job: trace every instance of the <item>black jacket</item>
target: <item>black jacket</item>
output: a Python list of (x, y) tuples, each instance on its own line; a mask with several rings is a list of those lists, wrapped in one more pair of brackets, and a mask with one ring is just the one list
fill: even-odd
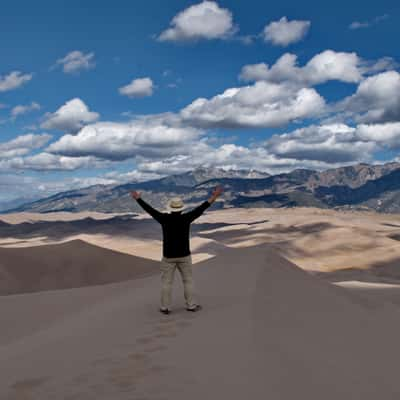
[(190, 211), (185, 213), (179, 212), (163, 213), (153, 208), (141, 198), (139, 197), (137, 201), (145, 211), (149, 213), (153, 218), (161, 224), (163, 235), (163, 256), (168, 258), (183, 257), (191, 254), (189, 241), (190, 231), (190, 225), (196, 218), (200, 217), (205, 210), (212, 204), (205, 200), (201, 205)]

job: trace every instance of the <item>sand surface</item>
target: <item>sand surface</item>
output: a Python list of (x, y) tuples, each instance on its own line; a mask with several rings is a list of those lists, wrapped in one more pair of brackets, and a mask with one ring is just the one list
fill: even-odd
[[(193, 223), (191, 229), (191, 247), (194, 263), (199, 262), (215, 255), (226, 247), (246, 247), (264, 243), (270, 244), (282, 255), (304, 269), (312, 271), (329, 272), (345, 269), (366, 269), (373, 267), (396, 265), (400, 262), (400, 215), (379, 213), (326, 210), (311, 208), (277, 209), (252, 208), (244, 209), (209, 210)], [(0, 247), (18, 247), (57, 243), (74, 239), (80, 239), (93, 244), (128, 254), (149, 258), (159, 262), (161, 258), (162, 233), (159, 224), (146, 214), (106, 214), (86, 213), (55, 213), (43, 214), (21, 213), (0, 215)]]
[[(174, 285), (173, 313), (168, 316), (158, 313), (160, 283), (157, 264), (161, 256), (161, 233), (158, 224), (144, 216), (64, 215), (2, 215), (0, 226), (0, 322), (0, 359), (3, 367), (0, 376), (0, 399), (86, 399), (168, 400), (173, 399), (319, 399), (400, 399), (400, 385), (398, 375), (400, 320), (400, 283), (397, 279), (397, 230), (400, 226), (400, 218), (394, 216), (309, 209), (272, 210), (268, 209), (208, 211), (192, 225), (192, 248), (197, 299), (205, 307), (200, 313), (189, 313), (184, 308), (181, 281), (177, 278)], [(391, 282), (382, 281), (387, 271)]]

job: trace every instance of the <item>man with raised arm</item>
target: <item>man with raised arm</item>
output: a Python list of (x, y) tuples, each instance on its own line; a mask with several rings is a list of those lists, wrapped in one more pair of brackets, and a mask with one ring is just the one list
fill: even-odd
[(163, 235), (163, 255), (161, 261), (161, 304), (160, 311), (165, 314), (169, 314), (171, 310), (172, 287), (174, 279), (175, 269), (179, 270), (183, 282), (186, 307), (187, 311), (197, 311), (201, 309), (201, 305), (196, 303), (194, 299), (194, 286), (192, 272), (192, 260), (189, 241), (190, 231), (190, 225), (196, 218), (200, 217), (203, 213), (216, 199), (221, 194), (223, 190), (221, 186), (217, 186), (214, 190), (210, 198), (192, 210), (184, 213), (185, 205), (180, 197), (175, 197), (171, 199), (167, 207), (167, 212), (161, 212), (155, 209), (142, 199), (140, 193), (136, 191), (131, 192), (132, 197), (137, 201), (139, 205), (157, 221), (161, 224)]

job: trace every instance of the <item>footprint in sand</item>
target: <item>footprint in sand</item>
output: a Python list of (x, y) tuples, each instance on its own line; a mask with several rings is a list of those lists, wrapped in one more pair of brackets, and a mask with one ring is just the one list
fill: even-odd
[(108, 371), (108, 380), (118, 391), (125, 392), (130, 392), (135, 391), (138, 384), (145, 377), (162, 374), (170, 367), (154, 364), (152, 361), (151, 353), (166, 349), (166, 346), (158, 345), (159, 346), (154, 346), (140, 352), (134, 352), (129, 354), (122, 360), (120, 360), (119, 366), (113, 368)]
[(118, 361), (112, 358), (102, 358), (94, 360), (91, 364), (94, 366), (106, 364), (108, 365), (117, 363)]
[(159, 344), (161, 345), (157, 345), (150, 347), (142, 349), (146, 352), (144, 353), (151, 353), (165, 350), (169, 347)]
[(162, 332), (155, 335), (156, 338), (170, 338), (178, 336), (176, 331), (168, 331), (166, 332)]
[[(185, 328), (191, 326), (192, 324), (191, 320), (194, 319), (193, 316), (186, 316), (188, 317), (182, 319), (178, 318), (179, 319), (158, 320), (152, 327), (156, 332), (164, 334), (173, 334), (177, 335), (179, 331), (183, 328)], [(157, 335), (157, 337), (163, 337), (158, 335)]]
[(178, 321), (177, 320), (176, 325), (179, 327), (183, 328), (188, 327), (192, 325), (192, 323), (184, 320), (180, 320), (182, 321)]
[(154, 331), (157, 333), (173, 333), (177, 334), (176, 326), (172, 326), (168, 325), (167, 326), (163, 325), (159, 325), (154, 327)]
[(146, 344), (153, 343), (155, 341), (153, 337), (139, 337), (141, 338), (137, 338), (136, 341), (139, 344)]
[(131, 361), (132, 360), (140, 362), (144, 362), (149, 361), (150, 357), (147, 354), (143, 353), (131, 353), (133, 354), (129, 354), (128, 357)]
[(35, 390), (37, 389), (50, 379), (50, 377), (40, 377), (38, 378), (31, 378), (19, 380), (15, 381), (10, 387), (12, 392), (10, 399), (14, 399), (14, 398), (19, 400), (31, 398)]

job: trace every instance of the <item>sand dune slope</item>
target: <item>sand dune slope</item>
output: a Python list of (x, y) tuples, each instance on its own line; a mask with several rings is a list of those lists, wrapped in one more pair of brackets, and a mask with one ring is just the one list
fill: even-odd
[(80, 240), (73, 240), (65, 243), (19, 248), (0, 248), (0, 295), (12, 294), (97, 285), (126, 280), (157, 273), (159, 263), (155, 261), (114, 251), (93, 245)]
[[(0, 376), (0, 399), (133, 399), (138, 400), (203, 399), (328, 399), (398, 399), (400, 395), (397, 366), (400, 354), (397, 344), (400, 331), (400, 315), (398, 307), (393, 304), (375, 302), (307, 274), (263, 244), (242, 249), (226, 249), (217, 257), (195, 264), (196, 287), (204, 309), (199, 314), (184, 311), (180, 283), (175, 283), (174, 314), (167, 316), (157, 313), (159, 276), (152, 276), (110, 285), (0, 297), (0, 310), (5, 307), (21, 311), (24, 304), (28, 313), (39, 314), (46, 311), (50, 302), (55, 301), (59, 317), (41, 321), (34, 330), (18, 324), (8, 329), (8, 334), (0, 333), (0, 358), (7, 367)], [(24, 318), (23, 313), (16, 313), (15, 319)], [(1, 311), (0, 324), (5, 324)]]

